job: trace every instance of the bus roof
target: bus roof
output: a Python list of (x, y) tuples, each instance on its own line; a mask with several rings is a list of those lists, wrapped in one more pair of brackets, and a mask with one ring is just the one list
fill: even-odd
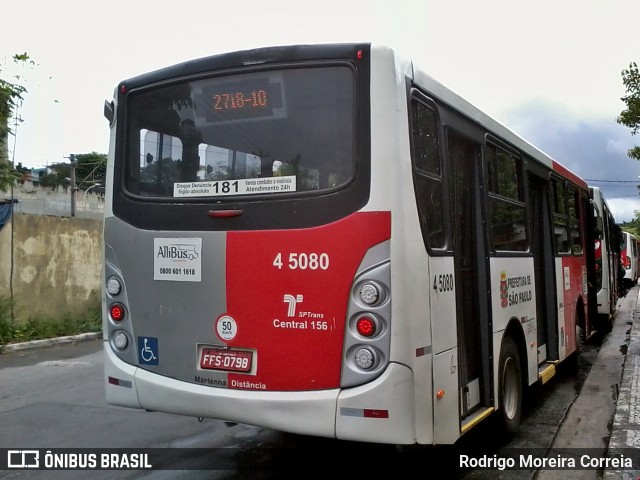
[(413, 79), (416, 84), (424, 88), (443, 102), (486, 128), (496, 136), (506, 141), (556, 172), (566, 177), (584, 189), (588, 188), (586, 181), (559, 162), (502, 124), (483, 112), (466, 100), (436, 80), (412, 62), (413, 66)]

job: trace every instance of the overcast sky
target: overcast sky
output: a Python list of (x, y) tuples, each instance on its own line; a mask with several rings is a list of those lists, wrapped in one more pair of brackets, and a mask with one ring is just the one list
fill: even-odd
[[(180, 0), (22, 0), (3, 4), (0, 34), (0, 63), (4, 64), (3, 79), (10, 73), (22, 74), (28, 90), (20, 115), (24, 121), (8, 144), (15, 161), (33, 167), (64, 161), (70, 153), (107, 152), (109, 131), (101, 110), (105, 99), (111, 99), (117, 82), (144, 72), (190, 59), (231, 50), (279, 44), (352, 41), (374, 41), (388, 44), (416, 60), (428, 73), (592, 183), (604, 188), (618, 221), (630, 220), (640, 201), (634, 181), (640, 176), (640, 165), (626, 156), (626, 151), (640, 140), (614, 121), (625, 105), (619, 100), (624, 93), (620, 72), (632, 61), (640, 61), (640, 0), (323, 0)], [(10, 56), (26, 51), (37, 64), (34, 69), (14, 68)]]

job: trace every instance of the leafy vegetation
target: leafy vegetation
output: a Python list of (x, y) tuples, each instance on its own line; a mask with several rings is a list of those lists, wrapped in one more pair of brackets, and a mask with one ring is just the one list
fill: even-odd
[[(620, 99), (625, 103), (626, 107), (616, 119), (618, 123), (631, 129), (631, 134), (636, 135), (640, 130), (640, 71), (635, 61), (631, 62), (628, 68), (622, 70), (622, 80), (626, 90), (625, 95)], [(631, 222), (624, 223), (621, 226), (623, 230), (636, 235), (640, 234), (640, 211), (634, 211), (635, 217)], [(633, 159), (640, 160), (640, 146), (635, 146), (628, 150), (628, 156)]]
[(11, 165), (7, 159), (1, 157), (6, 156), (6, 150), (0, 147), (0, 152), (5, 152), (0, 154), (0, 190), (5, 190), (9, 187), (16, 182), (20, 180), (21, 176), (16, 170), (11, 167)]
[(76, 169), (76, 176), (78, 187), (82, 189), (85, 189), (96, 183), (100, 183), (104, 185), (106, 175), (107, 155), (93, 151), (92, 153), (80, 154), (75, 155)]
[[(85, 190), (97, 184), (104, 185), (104, 181), (106, 174), (107, 155), (93, 151), (95, 152), (74, 155), (76, 184), (78, 189)], [(61, 186), (66, 190), (71, 186), (70, 180), (71, 174), (71, 163), (55, 163), (49, 167), (52, 172), (44, 175), (38, 178), (34, 178), (34, 184), (38, 184), (43, 187), (48, 187), (55, 191)]]
[(640, 219), (639, 217), (640, 211), (635, 211), (635, 217), (632, 221), (628, 222), (624, 222), (619, 225), (623, 231), (631, 233), (633, 235), (640, 237)]
[[(8, 157), (7, 142), (8, 136), (11, 132), (10, 121), (21, 102), (26, 91), (25, 87), (19, 83), (21, 77), (15, 77), (12, 82), (0, 77), (0, 189), (5, 189), (16, 182), (20, 180), (22, 176), (20, 172), (11, 166)], [(22, 54), (17, 54), (12, 57), (14, 63), (21, 63), (31, 66), (35, 65), (26, 52)], [(2, 66), (0, 63), (0, 74), (2, 74)]]
[[(636, 62), (631, 62), (628, 69), (622, 69), (622, 75), (623, 83), (626, 89), (626, 94), (620, 99), (626, 104), (627, 108), (621, 112), (617, 119), (617, 122), (631, 129), (632, 135), (636, 135), (640, 130), (640, 72)], [(633, 159), (640, 160), (640, 146), (636, 146), (628, 151), (628, 156)]]
[(90, 332), (97, 332), (101, 330), (101, 311), (100, 307), (96, 307), (89, 310), (85, 315), (74, 317), (67, 317), (60, 321), (48, 319), (30, 319), (26, 322), (16, 323), (11, 320), (11, 300), (7, 298), (0, 298), (0, 351), (3, 344), (29, 341), (32, 340), (52, 338)]

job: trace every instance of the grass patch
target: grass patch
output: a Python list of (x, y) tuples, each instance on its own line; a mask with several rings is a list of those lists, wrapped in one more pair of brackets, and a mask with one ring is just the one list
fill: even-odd
[(24, 342), (32, 340), (52, 338), (90, 332), (98, 332), (102, 329), (101, 312), (100, 308), (94, 308), (88, 311), (86, 315), (75, 317), (69, 317), (61, 320), (43, 319), (30, 319), (26, 322), (14, 323), (11, 318), (11, 300), (6, 298), (0, 298), (0, 345), (10, 343)]

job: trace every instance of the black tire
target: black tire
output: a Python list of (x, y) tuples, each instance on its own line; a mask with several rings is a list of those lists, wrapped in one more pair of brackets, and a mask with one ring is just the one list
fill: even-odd
[(509, 437), (513, 436), (519, 429), (522, 417), (523, 407), (523, 382), (520, 355), (516, 344), (512, 337), (507, 336), (503, 339), (500, 354), (498, 377), (499, 383), (499, 409), (497, 413), (498, 425), (503, 434)]
[(600, 334), (605, 335), (611, 332), (613, 327), (613, 316), (605, 314), (598, 314), (596, 318), (596, 329)]
[(585, 331), (578, 321), (576, 323), (576, 351), (573, 353), (561, 363), (561, 370), (565, 376), (570, 377), (576, 376), (580, 372), (581, 362), (581, 354), (585, 340)]

